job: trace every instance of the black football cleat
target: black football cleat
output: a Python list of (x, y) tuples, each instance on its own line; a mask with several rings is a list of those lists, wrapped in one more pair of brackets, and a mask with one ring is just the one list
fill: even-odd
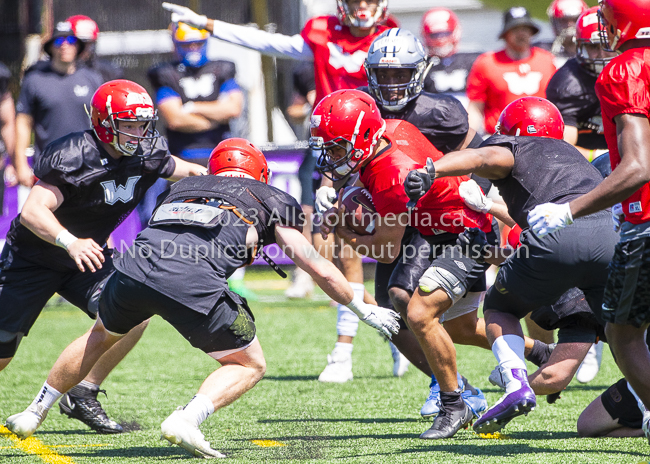
[(440, 404), (440, 413), (435, 417), (432, 427), (420, 435), (420, 439), (444, 439), (453, 437), (461, 428), (467, 428), (471, 423), (474, 418), (474, 414), (468, 405), (461, 401), (460, 404), (446, 405), (443, 403)]
[(122, 426), (108, 417), (97, 398), (99, 392), (106, 394), (105, 390), (100, 390), (94, 391), (88, 388), (77, 386), (62, 397), (59, 403), (60, 413), (66, 415), (70, 418), (79, 420), (90, 427), (93, 430), (101, 434), (114, 434), (123, 433), (124, 430)]

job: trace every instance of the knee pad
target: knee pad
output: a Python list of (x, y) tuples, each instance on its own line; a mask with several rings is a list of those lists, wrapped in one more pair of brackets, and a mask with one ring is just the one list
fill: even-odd
[(357, 315), (344, 305), (339, 305), (337, 311), (337, 334), (340, 335), (354, 337), (356, 336), (359, 322), (359, 319)]
[(0, 330), (0, 357), (1, 359), (14, 357), (15, 354), (19, 345), (22, 340), (24, 333), (18, 331), (17, 333)]
[(430, 293), (439, 288), (443, 290), (447, 294), (454, 304), (463, 297), (467, 290), (464, 283), (459, 280), (452, 272), (440, 267), (433, 266), (428, 268), (419, 281), (419, 289), (426, 293)]

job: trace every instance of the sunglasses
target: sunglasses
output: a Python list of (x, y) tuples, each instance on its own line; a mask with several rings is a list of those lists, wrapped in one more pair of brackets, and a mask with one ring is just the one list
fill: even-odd
[(58, 37), (54, 39), (53, 44), (57, 48), (61, 47), (64, 43), (66, 43), (70, 45), (76, 45), (78, 41), (77, 37), (73, 36), (68, 36), (66, 37)]

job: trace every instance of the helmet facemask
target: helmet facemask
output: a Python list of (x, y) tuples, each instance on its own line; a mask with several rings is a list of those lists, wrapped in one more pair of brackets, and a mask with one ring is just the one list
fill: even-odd
[[(363, 156), (362, 150), (354, 149), (354, 143), (342, 137), (338, 137), (325, 143), (322, 137), (311, 137), (309, 142), (310, 148), (319, 154), (316, 166), (317, 171), (327, 178), (333, 181), (341, 181), (349, 178), (356, 168)], [(337, 158), (333, 158), (334, 150), (337, 147), (342, 149), (345, 153), (344, 157)]]
[(357, 11), (351, 10), (348, 4), (348, 0), (337, 0), (337, 14), (339, 19), (344, 25), (362, 28), (371, 28), (375, 26), (383, 20), (386, 13), (387, 5), (387, 0), (378, 0), (374, 15), (371, 11), (371, 4), (367, 11)]
[[(369, 88), (373, 96), (378, 102), (381, 107), (388, 111), (396, 112), (401, 110), (405, 107), (407, 103), (416, 98), (422, 92), (425, 78), (432, 64), (424, 60), (414, 65), (370, 65), (367, 61), (364, 65), (368, 78)], [(411, 76), (408, 82), (395, 84), (380, 84), (377, 75), (377, 71), (381, 69), (407, 69), (411, 70)], [(397, 92), (398, 99), (392, 99), (390, 95)]]
[[(109, 95), (106, 102), (106, 108), (108, 115), (100, 124), (112, 135), (112, 141), (107, 142), (123, 155), (130, 156), (138, 155), (140, 156), (144, 155), (144, 149), (141, 142), (146, 141), (152, 144), (159, 137), (159, 133), (155, 129), (155, 124), (157, 120), (157, 112), (151, 107), (137, 107), (135, 111), (129, 110), (113, 113), (111, 106), (111, 96)], [(146, 122), (142, 135), (135, 135), (119, 129), (120, 122), (137, 122)], [(130, 139), (123, 145), (120, 141), (120, 135), (126, 136)]]
[[(616, 30), (612, 24), (609, 24), (603, 13), (602, 9), (603, 5), (600, 1), (599, 3), (601, 7), (598, 11), (598, 16), (599, 38), (601, 47), (606, 51), (612, 52), (616, 51), (618, 41), (620, 35), (620, 31)], [(610, 43), (607, 28), (610, 27), (610, 32), (613, 36), (613, 40), (611, 44)]]

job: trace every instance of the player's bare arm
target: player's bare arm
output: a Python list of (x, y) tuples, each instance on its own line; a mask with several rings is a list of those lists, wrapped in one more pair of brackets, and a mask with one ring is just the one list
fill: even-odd
[(24, 113), (21, 113), (16, 116), (16, 133), (15, 148), (14, 153), (10, 152), (12, 164), (14, 165), (18, 182), (22, 185), (30, 187), (34, 184), (32, 171), (27, 162), (26, 150), (31, 145), (31, 135), (34, 122), (32, 116)]
[(441, 158), (433, 163), (435, 168), (435, 178), (440, 177), (459, 176), (473, 173), (491, 180), (504, 178), (511, 172), (514, 165), (514, 155), (506, 148), (494, 146), (489, 146), (475, 149), (468, 149), (450, 153)]
[(559, 392), (565, 389), (573, 378), (577, 370), (592, 344), (588, 343), (577, 342), (575, 343), (561, 343), (556, 346), (551, 355), (547, 363), (543, 364), (538, 370), (528, 376), (529, 383), (537, 395), (547, 395)]
[(172, 155), (176, 165), (174, 172), (168, 180), (173, 181), (177, 181), (183, 178), (193, 176), (203, 175), (207, 175), (207, 169), (200, 165), (183, 160), (177, 157)]
[(167, 124), (168, 128), (175, 131), (190, 133), (201, 132), (210, 130), (214, 128), (215, 124), (204, 116), (185, 111), (183, 105), (181, 98), (171, 97), (164, 100), (159, 103), (158, 108), (159, 112), (162, 116)]
[(81, 272), (85, 272), (85, 266), (92, 272), (102, 268), (102, 264), (105, 260), (102, 251), (102, 247), (91, 238), (76, 238), (64, 228), (52, 213), (63, 203), (64, 197), (59, 189), (40, 180), (32, 189), (21, 212), (21, 223), (36, 235), (49, 243), (63, 247), (74, 261)]
[(621, 156), (621, 162), (603, 182), (590, 192), (569, 203), (573, 218), (584, 216), (607, 208), (628, 198), (641, 187), (650, 181), (650, 124), (646, 115), (638, 114), (619, 114), (614, 119), (616, 124), (618, 149)]
[(220, 95), (218, 99), (214, 101), (195, 102), (187, 109), (193, 114), (202, 116), (214, 123), (223, 123), (227, 122), (231, 119), (239, 117), (243, 109), (244, 100), (243, 93), (238, 90), (233, 90), (224, 94)]
[[(371, 235), (361, 235), (357, 234), (348, 228), (343, 226), (336, 228), (336, 234), (352, 247), (356, 251), (361, 254), (368, 256), (382, 263), (391, 263), (399, 256), (400, 250), (400, 244), (406, 228), (405, 225), (409, 223), (408, 213), (403, 213), (399, 215), (389, 215), (385, 217), (378, 217), (376, 221), (375, 232)], [(339, 209), (339, 218), (341, 218), (345, 212), (345, 206), (341, 205)]]

